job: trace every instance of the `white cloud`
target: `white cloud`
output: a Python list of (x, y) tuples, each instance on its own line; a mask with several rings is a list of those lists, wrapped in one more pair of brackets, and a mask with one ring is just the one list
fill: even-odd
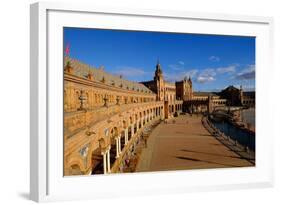
[(215, 80), (216, 73), (215, 69), (209, 68), (202, 70), (201, 74), (200, 72), (196, 79), (197, 82), (200, 83), (204, 83), (211, 82)]
[(186, 64), (182, 61), (177, 62), (181, 65), (182, 65)]
[(209, 59), (210, 61), (215, 62), (219, 62), (220, 60), (221, 59), (217, 56), (210, 56)]
[(193, 70), (186, 71), (182, 73), (183, 75), (183, 79), (185, 77), (189, 77), (193, 78), (198, 72), (198, 70), (196, 69), (191, 69)]
[(232, 73), (236, 72), (236, 66), (232, 65), (230, 66), (224, 67), (220, 67), (216, 69), (217, 72), (221, 74), (226, 73)]
[(236, 79), (243, 80), (247, 80), (254, 79), (255, 77), (255, 65), (248, 65), (248, 67), (243, 70), (236, 75)]
[(200, 75), (207, 76), (215, 76), (216, 74), (216, 73), (215, 69), (211, 68), (207, 68), (203, 70), (202, 71)]
[(197, 82), (201, 83), (205, 83), (210, 82), (215, 80), (216, 79), (212, 76), (198, 76), (197, 81)]

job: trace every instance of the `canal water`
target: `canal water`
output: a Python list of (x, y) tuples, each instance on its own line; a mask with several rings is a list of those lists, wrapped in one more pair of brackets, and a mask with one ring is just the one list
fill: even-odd
[(231, 137), (233, 140), (237, 140), (241, 145), (248, 146), (251, 150), (255, 151), (255, 134), (252, 134), (244, 130), (242, 130), (234, 126), (228, 122), (227, 121), (223, 121), (219, 122), (214, 121), (212, 122), (214, 126), (226, 135)]
[(243, 119), (241, 119), (243, 122), (251, 124), (253, 126), (255, 126), (255, 108), (248, 108), (250, 109), (242, 110), (241, 113), (241, 118)]

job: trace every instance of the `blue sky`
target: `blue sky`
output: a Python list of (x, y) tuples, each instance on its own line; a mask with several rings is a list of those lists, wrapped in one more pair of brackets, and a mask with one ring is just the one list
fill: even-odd
[(70, 44), (70, 57), (77, 59), (89, 65), (97, 67), (104, 66), (105, 71), (113, 74), (120, 75), (129, 80), (140, 82), (153, 79), (156, 64), (158, 57), (164, 74), (165, 80), (173, 82), (181, 80), (186, 76), (192, 78), (194, 90), (199, 91), (215, 91), (220, 90), (230, 85), (238, 86), (242, 84), (245, 90), (251, 90), (255, 89), (255, 37), (250, 37), (228, 36), (189, 34), (151, 32), (129, 31), (88, 29), (76, 28), (64, 28), (64, 45)]

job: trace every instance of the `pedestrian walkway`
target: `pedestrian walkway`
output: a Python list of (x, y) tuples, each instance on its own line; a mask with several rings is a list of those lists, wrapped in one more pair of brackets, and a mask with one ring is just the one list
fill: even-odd
[(166, 123), (162, 123), (156, 127), (150, 135), (147, 142), (147, 147), (142, 150), (136, 169), (137, 172), (146, 171), (182, 170), (191, 169), (216, 168), (225, 167), (236, 167), (253, 166), (250, 162), (242, 158), (234, 152), (232, 151), (220, 142), (205, 129), (201, 122), (201, 116), (180, 115), (179, 117), (170, 120)]

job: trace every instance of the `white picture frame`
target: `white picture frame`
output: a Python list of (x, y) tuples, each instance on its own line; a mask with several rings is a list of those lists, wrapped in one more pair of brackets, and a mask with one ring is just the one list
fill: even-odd
[[(30, 26), (31, 77), (30, 88), (30, 116), (31, 121), (30, 134), (30, 198), (36, 202), (45, 201), (82, 199), (91, 199), (108, 197), (149, 194), (178, 193), (192, 191), (199, 191), (273, 186), (273, 132), (270, 128), (270, 121), (273, 119), (271, 113), (267, 112), (264, 108), (271, 105), (269, 94), (266, 90), (271, 88), (269, 72), (272, 68), (273, 26), (273, 19), (269, 17), (263, 17), (177, 11), (167, 11), (115, 8), (98, 8), (94, 5), (66, 3), (44, 3), (31, 4)], [(63, 177), (62, 166), (63, 162), (62, 145), (62, 106), (55, 106), (62, 104), (63, 96), (62, 92), (63, 72), (53, 69), (62, 66), (63, 48), (62, 42), (63, 38), (62, 31), (63, 26), (98, 28), (180, 32), (232, 35), (256, 36), (256, 83), (256, 107), (257, 113), (256, 128), (257, 132), (256, 139), (256, 166), (252, 168), (246, 168), (176, 171), (90, 177), (91, 176), (75, 177)]]

